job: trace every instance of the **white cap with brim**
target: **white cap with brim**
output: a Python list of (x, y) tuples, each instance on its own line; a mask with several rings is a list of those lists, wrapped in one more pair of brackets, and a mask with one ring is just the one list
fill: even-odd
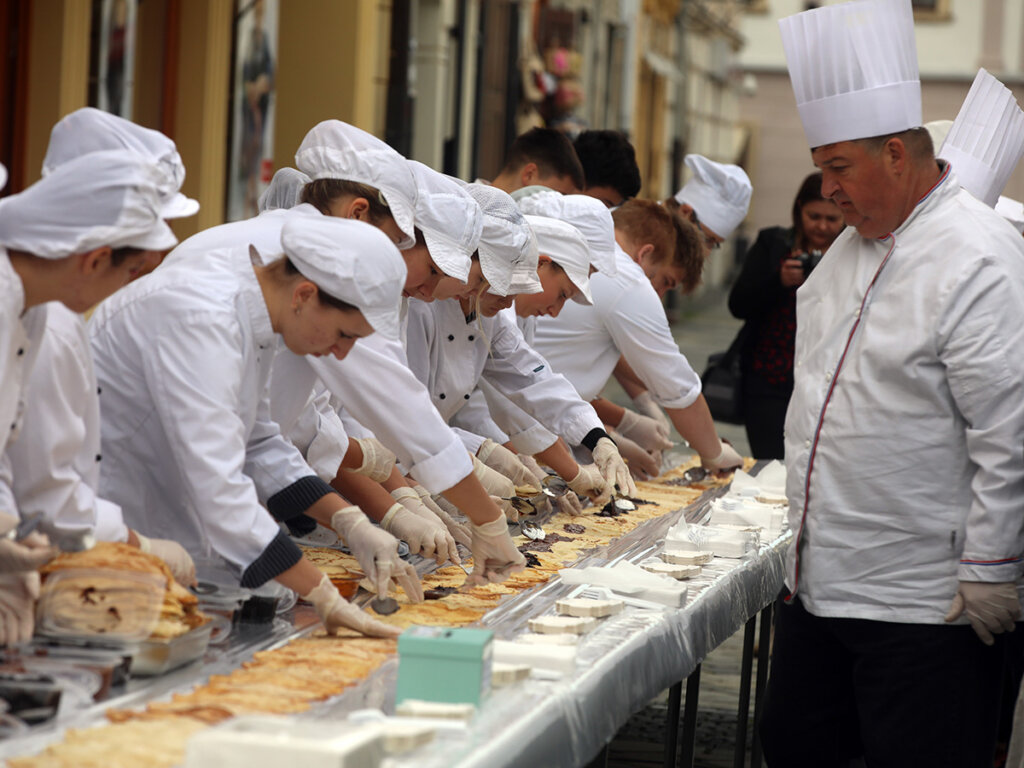
[(359, 128), (337, 120), (328, 120), (320, 123), (307, 133), (295, 155), (296, 167), (314, 180), (327, 178), (357, 182), (378, 189), (404, 237), (398, 246), (401, 250), (415, 245), (415, 223), (414, 211), (417, 194), (415, 183), (405, 158), (387, 144)]
[(573, 284), (579, 289), (573, 300), (586, 306), (593, 304), (589, 278), (591, 258), (586, 239), (574, 226), (557, 219), (547, 217), (527, 215), (526, 219), (536, 236), (539, 254), (548, 257), (563, 269)]
[(587, 241), (591, 256), (593, 267), (606, 276), (615, 276), (617, 272), (615, 253), (615, 240), (614, 221), (610, 210), (596, 198), (582, 194), (563, 195), (553, 190), (520, 199), (518, 203), (521, 210), (527, 214), (555, 218), (570, 224), (580, 231)]
[(752, 185), (746, 173), (739, 166), (714, 162), (700, 155), (690, 154), (685, 157), (685, 163), (693, 173), (693, 177), (675, 194), (675, 200), (681, 204), (686, 204), (693, 208), (702, 224), (723, 240), (729, 237), (747, 215), (752, 192)]
[(1015, 227), (1019, 233), (1024, 234), (1024, 203), (1014, 199), (1003, 196), (999, 196), (998, 200), (995, 206), (995, 211)]
[(296, 207), (300, 202), (303, 189), (311, 180), (307, 175), (293, 168), (283, 167), (276, 172), (267, 188), (260, 196), (258, 202), (258, 211), (263, 212), (269, 210), (290, 209)]
[(162, 207), (159, 189), (162, 173), (152, 164), (133, 151), (123, 149), (93, 152), (63, 164), (21, 193), (0, 200), (0, 245), (10, 250), (20, 250), (41, 258), (59, 259), (105, 246), (113, 248), (132, 247), (155, 251), (169, 250), (177, 244), (177, 239), (162, 217)]
[(937, 156), (950, 162), (960, 186), (993, 208), (1005, 186), (1024, 153), (1024, 114), (1010, 90), (984, 69), (980, 69), (956, 118)]
[(911, 0), (858, 0), (818, 8), (781, 19), (779, 24), (791, 82), (808, 144), (812, 149), (830, 144), (897, 133), (922, 125), (921, 95)]
[(381, 230), (364, 222), (333, 217), (314, 217), (301, 213), (289, 213), (281, 230), (281, 245), (284, 253), (303, 276), (314, 283), (326, 294), (358, 308), (375, 331), (390, 340), (398, 340), (400, 336), (400, 304), (407, 272), (404, 260), (396, 247)]
[(161, 172), (160, 195), (162, 203), (161, 217), (165, 219), (185, 218), (199, 211), (199, 202), (180, 193), (185, 177), (185, 168), (174, 141), (158, 131), (145, 128), (116, 115), (89, 106), (68, 114), (53, 127), (41, 170), (44, 177), (66, 162), (92, 152), (123, 149), (133, 151), (154, 164)]
[(471, 267), (471, 260), (479, 245), (483, 224), (483, 218), (480, 207), (461, 185), (444, 175), (417, 161), (406, 161), (411, 170), (417, 189), (415, 209), (416, 225), (422, 233), (432, 260), (445, 274), (462, 282), (467, 281)]
[(536, 239), (530, 226), (510, 195), (501, 190), (489, 185), (474, 183), (464, 187), (481, 209), (483, 216), (483, 227), (478, 249), (481, 269), (490, 286), (489, 292), (500, 297), (522, 293), (537, 293), (543, 290), (536, 273), (538, 261)]

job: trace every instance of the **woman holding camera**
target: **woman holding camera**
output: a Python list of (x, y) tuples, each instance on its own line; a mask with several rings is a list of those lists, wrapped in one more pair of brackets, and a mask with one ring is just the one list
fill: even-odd
[(843, 218), (837, 205), (821, 196), (821, 172), (810, 174), (801, 185), (792, 208), (793, 227), (772, 227), (761, 230), (746, 256), (742, 270), (729, 295), (729, 309), (734, 316), (746, 321), (742, 331), (741, 358), (745, 425), (753, 457), (783, 459), (783, 425), (793, 385), (793, 366), (796, 325), (796, 292), (843, 228)]

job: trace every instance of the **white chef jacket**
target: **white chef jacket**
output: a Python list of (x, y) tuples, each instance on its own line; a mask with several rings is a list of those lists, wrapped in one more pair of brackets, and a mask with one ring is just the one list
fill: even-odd
[[(472, 472), (472, 464), (459, 438), (438, 415), (425, 388), (408, 369), (402, 344), (374, 334), (355, 344), (343, 361), (328, 357), (297, 356), (282, 346), (273, 365), (272, 413), (290, 438), (292, 425), (296, 424), (314, 389), (324, 387), (357, 419), (395, 453), (403, 467), (421, 484), (435, 494), (454, 486)], [(210, 249), (251, 242), (264, 254), (280, 253), (280, 232), (286, 211), (265, 211), (251, 220), (222, 225), (201, 232), (180, 244), (168, 258), (171, 262), (181, 258), (200, 257)], [(307, 209), (311, 215), (320, 215), (313, 206), (303, 205), (291, 210)], [(321, 412), (319, 418), (329, 419), (328, 413)], [(345, 429), (332, 421), (332, 428)]]
[(44, 331), (48, 309), (47, 305), (39, 305), (26, 310), (24, 289), (20, 278), (13, 268), (6, 250), (0, 245), (0, 510), (19, 516), (19, 511), (13, 487), (12, 470), (5, 448), (18, 437), (26, 406), (27, 382), (38, 352), (40, 340)]
[(242, 586), (257, 586), (297, 563), (302, 553), (280, 530), (267, 508), (284, 519), (302, 512), (331, 489), (315, 475), (269, 415), (268, 383), (277, 340), (246, 247), (206, 252), (201, 261), (183, 258), (166, 263), (149, 276), (124, 288), (98, 307), (88, 326), (103, 404), (100, 494), (121, 506), (128, 524), (147, 533), (180, 542), (195, 557), (209, 557), (215, 552), (242, 570)]
[(590, 277), (593, 306), (584, 306), (574, 302), (567, 302), (557, 318), (538, 317), (534, 346), (557, 370), (569, 379), (584, 399), (589, 401), (599, 396), (620, 357), (624, 356), (646, 386), (655, 401), (665, 408), (686, 408), (696, 401), (701, 391), (701, 382), (674, 340), (660, 299), (641, 268), (620, 247), (616, 246), (617, 275), (611, 276), (599, 272)]
[(467, 320), (457, 299), (429, 303), (415, 302), (410, 305), (408, 329), (408, 356), (410, 368), (427, 387), (441, 416), (448, 421), (466, 404), (482, 377), (519, 406), (574, 444), (580, 444), (590, 431), (603, 428), (594, 408), (582, 400), (564, 377), (552, 372), (546, 360), (526, 344), (519, 329), (509, 315), (500, 312), (496, 317)]
[(1024, 568), (1024, 293), (1024, 244), (1012, 226), (961, 188), (947, 165), (943, 178), (893, 234), (876, 240), (862, 239), (852, 227), (843, 232), (798, 293), (794, 392), (787, 412), (785, 445), (790, 526), (797, 534), (787, 556), (787, 583), (814, 615), (941, 625), (960, 581), (1019, 582)]
[(91, 533), (100, 541), (127, 541), (128, 532), (119, 506), (98, 496), (101, 454), (100, 399), (85, 322), (82, 316), (57, 301), (47, 305), (45, 331), (38, 346), (38, 355), (29, 378), (29, 393), (20, 438), (9, 445), (7, 451), (13, 473), (14, 491), (22, 515), (41, 513), (53, 528), (65, 534)]

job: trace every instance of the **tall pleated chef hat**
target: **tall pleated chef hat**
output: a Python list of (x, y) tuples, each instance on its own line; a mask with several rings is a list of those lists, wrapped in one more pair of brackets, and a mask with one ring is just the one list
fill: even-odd
[(586, 239), (574, 226), (560, 220), (544, 216), (526, 215), (526, 219), (536, 236), (539, 254), (547, 256), (562, 268), (575, 286), (579, 289), (573, 300), (583, 305), (588, 306), (593, 304), (589, 278), (591, 259)]
[(1017, 200), (1000, 195), (995, 206), (995, 211), (1014, 226), (1020, 234), (1024, 234), (1024, 203)]
[(779, 24), (790, 77), (808, 144), (812, 149), (829, 144), (896, 133), (922, 125), (921, 97), (911, 0), (857, 0), (806, 11), (780, 20)]
[(592, 260), (592, 266), (605, 275), (614, 276), (617, 272), (615, 260), (615, 239), (614, 222), (611, 211), (597, 199), (588, 195), (578, 194), (563, 195), (552, 189), (519, 200), (518, 205), (523, 212), (532, 215), (546, 216), (563, 220), (576, 228), (586, 237)]
[[(357, 307), (375, 331), (390, 340), (398, 340), (400, 336), (400, 304), (407, 272), (404, 260), (393, 242), (377, 227), (360, 221), (327, 216), (312, 216), (300, 211), (287, 214), (281, 233), (281, 245), (284, 252), (303, 276), (314, 283), (328, 295)], [(261, 263), (265, 259), (250, 246), (254, 262)]]
[(93, 152), (64, 163), (21, 193), (0, 200), (0, 245), (12, 250), (20, 250), (42, 258), (59, 259), (105, 246), (113, 248), (130, 247), (158, 251), (172, 249), (178, 240), (163, 219), (163, 199), (160, 193), (163, 177), (162, 171), (134, 151), (121, 149)]
[(445, 274), (466, 283), (471, 267), (471, 259), (480, 242), (483, 223), (483, 216), (479, 205), (463, 188), (448, 177), (417, 161), (406, 161), (411, 171), (417, 190), (415, 209), (416, 226), (422, 233), (432, 259)]
[(261, 213), (268, 210), (291, 209), (300, 203), (301, 195), (304, 188), (311, 180), (309, 176), (293, 168), (284, 167), (275, 172), (270, 183), (260, 196), (258, 202), (258, 209)]
[(961, 186), (987, 205), (994, 207), (1011, 174), (1024, 154), (1024, 114), (1010, 90), (984, 69), (979, 70), (966, 98), (941, 148), (935, 153), (938, 157), (949, 161)]
[(684, 162), (693, 171), (693, 176), (674, 196), (677, 202), (691, 206), (701, 222), (717, 236), (723, 240), (729, 237), (746, 216), (748, 211), (752, 192), (752, 184), (743, 169), (736, 165), (718, 163), (696, 154), (686, 155)]
[(397, 244), (400, 249), (411, 248), (415, 243), (415, 223), (414, 210), (417, 194), (414, 180), (404, 157), (382, 141), (355, 126), (336, 120), (327, 120), (320, 123), (307, 133), (295, 155), (296, 167), (314, 180), (326, 178), (358, 182), (375, 188), (380, 192), (382, 202), (387, 205), (404, 238)]
[(464, 186), (465, 190), (479, 205), (483, 214), (483, 227), (478, 249), (480, 263), (483, 274), (490, 285), (489, 292), (499, 296), (541, 292), (543, 288), (537, 276), (538, 254), (536, 236), (510, 194), (487, 184), (471, 183)]
[(185, 178), (185, 167), (174, 141), (158, 131), (145, 128), (121, 117), (92, 107), (85, 107), (68, 114), (54, 125), (43, 162), (42, 175), (46, 176), (68, 161), (88, 153), (107, 150), (126, 149), (136, 152), (157, 166), (163, 175), (160, 187), (160, 194), (163, 205), (161, 214), (164, 219), (184, 218), (196, 214), (200, 206), (199, 202), (179, 192)]

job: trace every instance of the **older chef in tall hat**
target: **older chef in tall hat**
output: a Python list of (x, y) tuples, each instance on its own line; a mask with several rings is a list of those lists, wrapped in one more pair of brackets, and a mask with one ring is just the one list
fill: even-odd
[[(839, 204), (848, 226), (798, 293), (795, 380), (785, 431), (790, 526), (795, 533), (786, 558), (786, 597), (778, 611), (769, 698), (761, 728), (768, 764), (791, 766), (841, 765), (862, 753), (867, 765), (988, 765), (992, 759), (1001, 677), (1003, 635), (1020, 616), (1018, 587), (1024, 568), (1024, 528), (1020, 522), (1020, 499), (1024, 497), (1024, 319), (1024, 241), (993, 210), (959, 187), (956, 164), (935, 160), (922, 119), (911, 0), (864, 0), (807, 11), (779, 22), (794, 91), (813, 161), (823, 172), (822, 193)], [(987, 126), (997, 136), (1004, 126), (995, 118)]]

